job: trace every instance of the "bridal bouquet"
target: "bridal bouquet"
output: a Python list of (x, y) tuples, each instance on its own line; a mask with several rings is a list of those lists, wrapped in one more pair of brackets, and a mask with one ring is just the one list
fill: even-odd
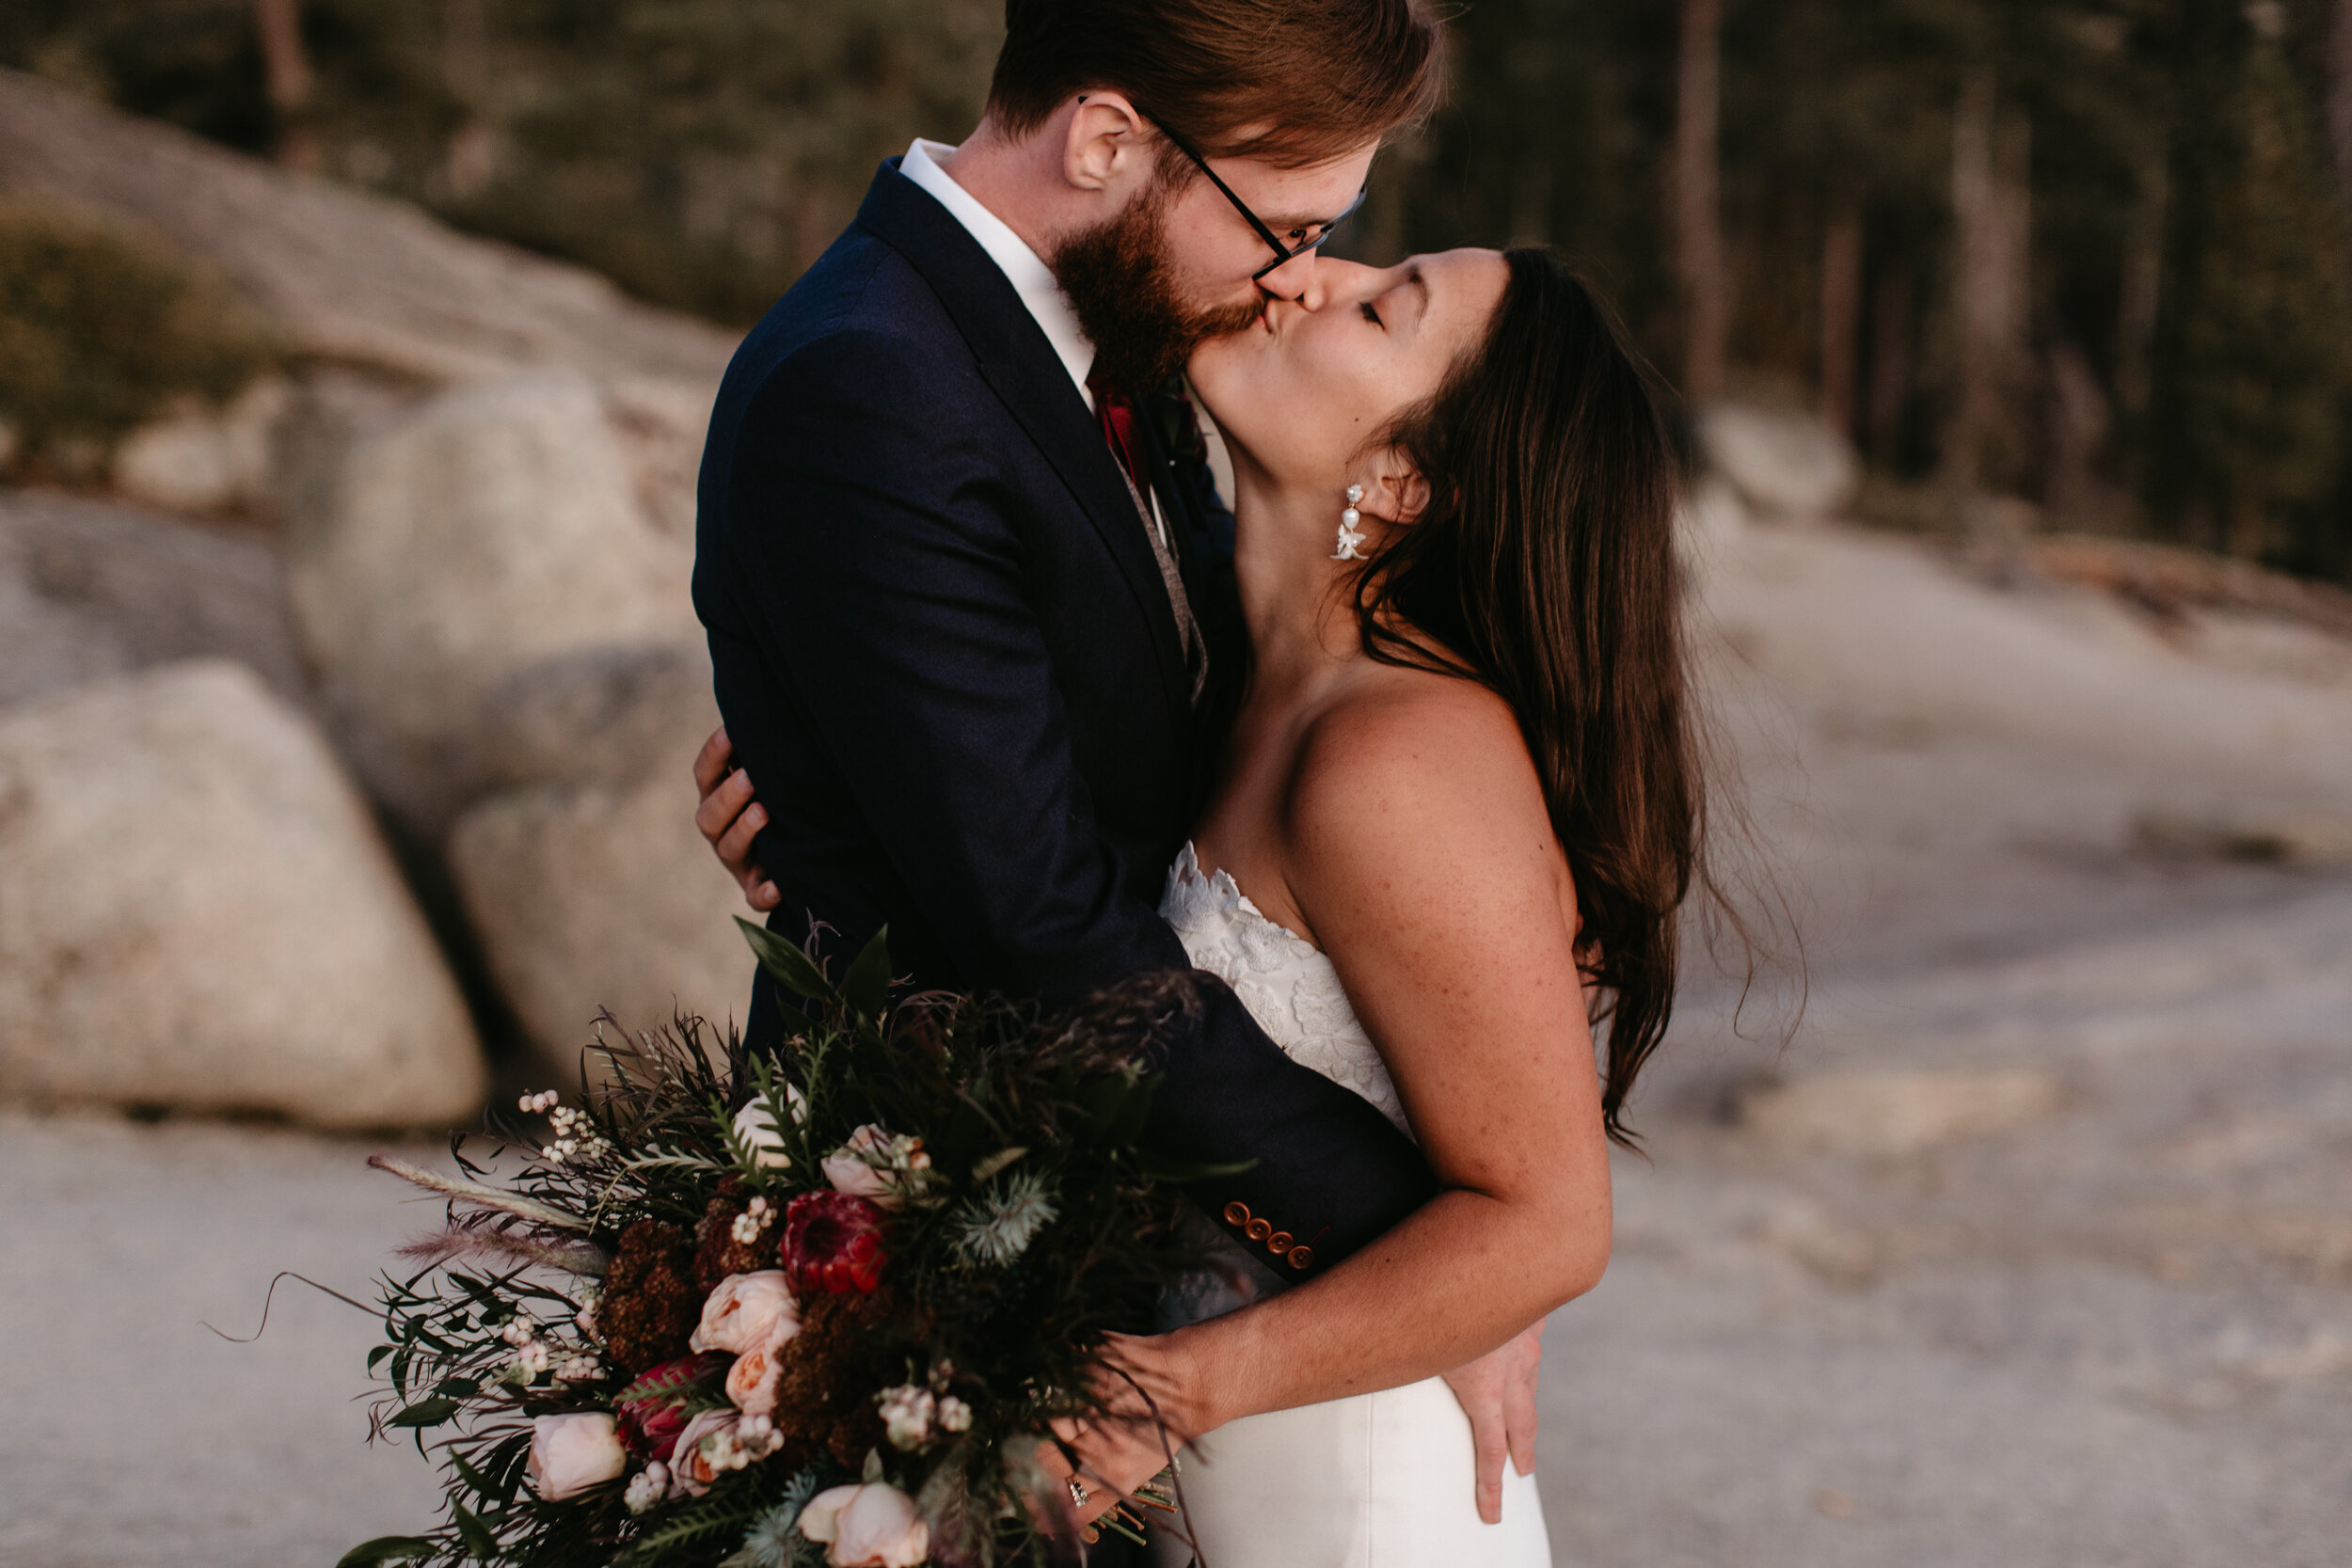
[(1156, 1166), (1138, 1147), (1155, 1084), (1142, 1065), (1156, 1039), (1196, 1005), (1182, 975), (1144, 977), (1068, 1013), (935, 994), (889, 1005), (887, 951), (879, 936), (835, 987), (805, 952), (745, 923), (764, 968), (809, 1003), (807, 1026), (771, 1061), (729, 1039), (713, 1062), (699, 1020), (625, 1042), (597, 1037), (606, 1083), (574, 1106), (551, 1091), (522, 1099), (523, 1124), (497, 1129), (516, 1170), (498, 1180), (454, 1139), (459, 1179), (379, 1155), (371, 1163), (448, 1198), (444, 1227), (403, 1249), (419, 1272), (383, 1279), (386, 1338), (368, 1363), (390, 1386), (373, 1418), (439, 1454), (447, 1484), (447, 1519), (429, 1533), (367, 1542), (342, 1558), (343, 1567), (397, 1561), (615, 1567), (977, 1564), (1045, 1558), (1041, 1526), (1068, 1522), (1068, 1497), (1037, 1463), (1052, 1419), (1101, 1414), (1090, 1379), (1105, 1333), (1146, 1323), (1162, 1284), (1190, 1261), (1175, 1239), (1176, 1182), (1204, 1173)]

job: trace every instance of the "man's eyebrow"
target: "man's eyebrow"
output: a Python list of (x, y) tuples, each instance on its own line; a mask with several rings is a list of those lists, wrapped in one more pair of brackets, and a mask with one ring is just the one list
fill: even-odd
[(1292, 214), (1270, 216), (1260, 214), (1262, 219), (1269, 229), (1279, 233), (1330, 225), (1337, 221), (1336, 216), (1310, 216)]

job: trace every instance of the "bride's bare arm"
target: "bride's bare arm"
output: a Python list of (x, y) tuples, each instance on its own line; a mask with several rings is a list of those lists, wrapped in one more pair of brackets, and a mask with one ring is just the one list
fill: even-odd
[[(1279, 902), (1333, 958), (1359, 1016), (1381, 1049), (1424, 1150), (1447, 1190), (1371, 1246), (1311, 1282), (1232, 1315), (1122, 1347), (1129, 1364), (1181, 1435), (1195, 1435), (1242, 1417), (1416, 1382), (1491, 1351), (1601, 1278), (1611, 1241), (1609, 1176), (1591, 1036), (1575, 960), (1571, 884), (1530, 760), (1507, 708), (1481, 690), (1422, 679), (1322, 718), (1308, 743), (1284, 815), (1283, 880), (1258, 902)], [(1099, 1434), (1081, 1448), (1098, 1476), (1123, 1487), (1157, 1466), (1151, 1454)]]

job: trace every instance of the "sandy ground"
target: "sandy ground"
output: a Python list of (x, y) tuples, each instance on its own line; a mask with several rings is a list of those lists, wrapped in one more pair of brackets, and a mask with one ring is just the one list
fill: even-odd
[[(1989, 589), (1915, 546), (1834, 531), (1731, 530), (1709, 543), (1708, 665), (1773, 873), (1796, 895), (1813, 977), (1804, 1023), (1784, 1048), (1782, 994), (1767, 988), (1735, 1034), (1724, 982), (1702, 974), (1638, 1109), (1651, 1158), (1618, 1161), (1618, 1249), (1604, 1285), (1557, 1316), (1549, 1343), (1541, 1474), (1559, 1562), (1647, 1568), (1747, 1565), (2338, 1565), (2352, 1558), (2352, 873), (2327, 835), (2352, 819), (2352, 649), (2288, 626), (2214, 620), (2164, 633), (2106, 600), (2058, 589)], [(360, 1162), (370, 1146), (262, 1128), (6, 1115), (0, 1135), (0, 1565), (316, 1565), (356, 1541), (426, 1520), (435, 1494), (414, 1450), (367, 1447), (361, 1393), (370, 1319), (288, 1281), (259, 1343), (226, 1344), (199, 1324), (250, 1334), (271, 1273), (291, 1268), (358, 1296), (389, 1245), (430, 1217)], [(2258, 863), (2194, 852), (2197, 840), (2285, 821), (2305, 863)]]

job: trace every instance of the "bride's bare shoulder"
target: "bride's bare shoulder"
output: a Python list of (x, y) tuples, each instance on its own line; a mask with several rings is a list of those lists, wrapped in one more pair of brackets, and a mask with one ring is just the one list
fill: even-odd
[(1551, 842), (1549, 820), (1540, 783), (1513, 713), (1504, 701), (1476, 683), (1421, 671), (1384, 669), (1317, 716), (1302, 738), (1285, 812), (1291, 840), (1310, 862), (1371, 855), (1386, 860), (1470, 850), (1477, 844)]

